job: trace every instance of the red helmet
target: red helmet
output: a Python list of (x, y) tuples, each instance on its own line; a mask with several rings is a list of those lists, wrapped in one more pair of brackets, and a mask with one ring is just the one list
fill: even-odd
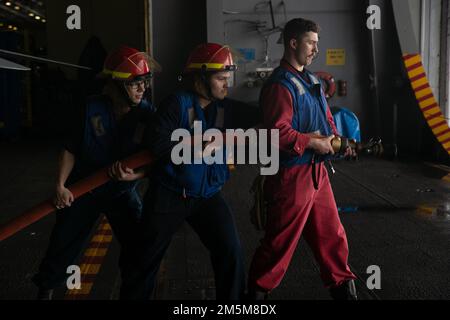
[(184, 73), (203, 71), (235, 71), (237, 68), (233, 61), (233, 55), (231, 50), (229, 46), (225, 45), (221, 45), (214, 43), (206, 43), (198, 46), (192, 51), (185, 66)]
[(146, 52), (141, 52), (133, 48), (122, 46), (109, 54), (106, 59), (104, 65), (103, 73), (112, 77), (112, 79), (119, 80), (132, 80), (138, 77), (151, 77), (153, 71), (159, 71), (159, 66)]

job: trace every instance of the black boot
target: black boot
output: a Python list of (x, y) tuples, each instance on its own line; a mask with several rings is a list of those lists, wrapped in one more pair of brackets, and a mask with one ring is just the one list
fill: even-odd
[(37, 299), (38, 300), (44, 301), (45, 300), (52, 300), (53, 296), (54, 289), (39, 289), (36, 300)]
[(330, 288), (330, 293), (331, 297), (335, 300), (357, 300), (357, 296), (355, 284), (354, 280), (349, 280), (336, 287)]

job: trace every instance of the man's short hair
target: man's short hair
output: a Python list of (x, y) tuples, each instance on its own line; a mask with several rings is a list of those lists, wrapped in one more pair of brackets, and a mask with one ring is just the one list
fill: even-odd
[(318, 24), (312, 21), (301, 18), (296, 18), (287, 22), (284, 28), (283, 32), (283, 36), (284, 46), (288, 46), (291, 39), (299, 40), (304, 34), (311, 31), (316, 33), (320, 33), (320, 28)]

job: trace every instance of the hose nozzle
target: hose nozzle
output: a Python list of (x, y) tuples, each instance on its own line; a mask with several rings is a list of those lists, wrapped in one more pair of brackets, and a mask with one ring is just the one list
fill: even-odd
[[(370, 139), (367, 143), (363, 144), (363, 143), (356, 142), (356, 140), (343, 137), (336, 137), (331, 140), (332, 147), (336, 155), (344, 155), (347, 148), (348, 147), (352, 148), (358, 155), (371, 155), (379, 157), (386, 155), (386, 151), (383, 145), (381, 138), (378, 137)], [(397, 153), (396, 145), (391, 146), (393, 147), (388, 148), (388, 155), (396, 157)]]

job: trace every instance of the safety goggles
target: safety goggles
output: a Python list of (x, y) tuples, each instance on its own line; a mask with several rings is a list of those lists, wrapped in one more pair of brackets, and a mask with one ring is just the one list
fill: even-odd
[(151, 79), (149, 78), (145, 79), (128, 81), (125, 82), (125, 85), (131, 89), (136, 90), (140, 87), (142, 87), (145, 89), (146, 89), (150, 88), (151, 84)]

